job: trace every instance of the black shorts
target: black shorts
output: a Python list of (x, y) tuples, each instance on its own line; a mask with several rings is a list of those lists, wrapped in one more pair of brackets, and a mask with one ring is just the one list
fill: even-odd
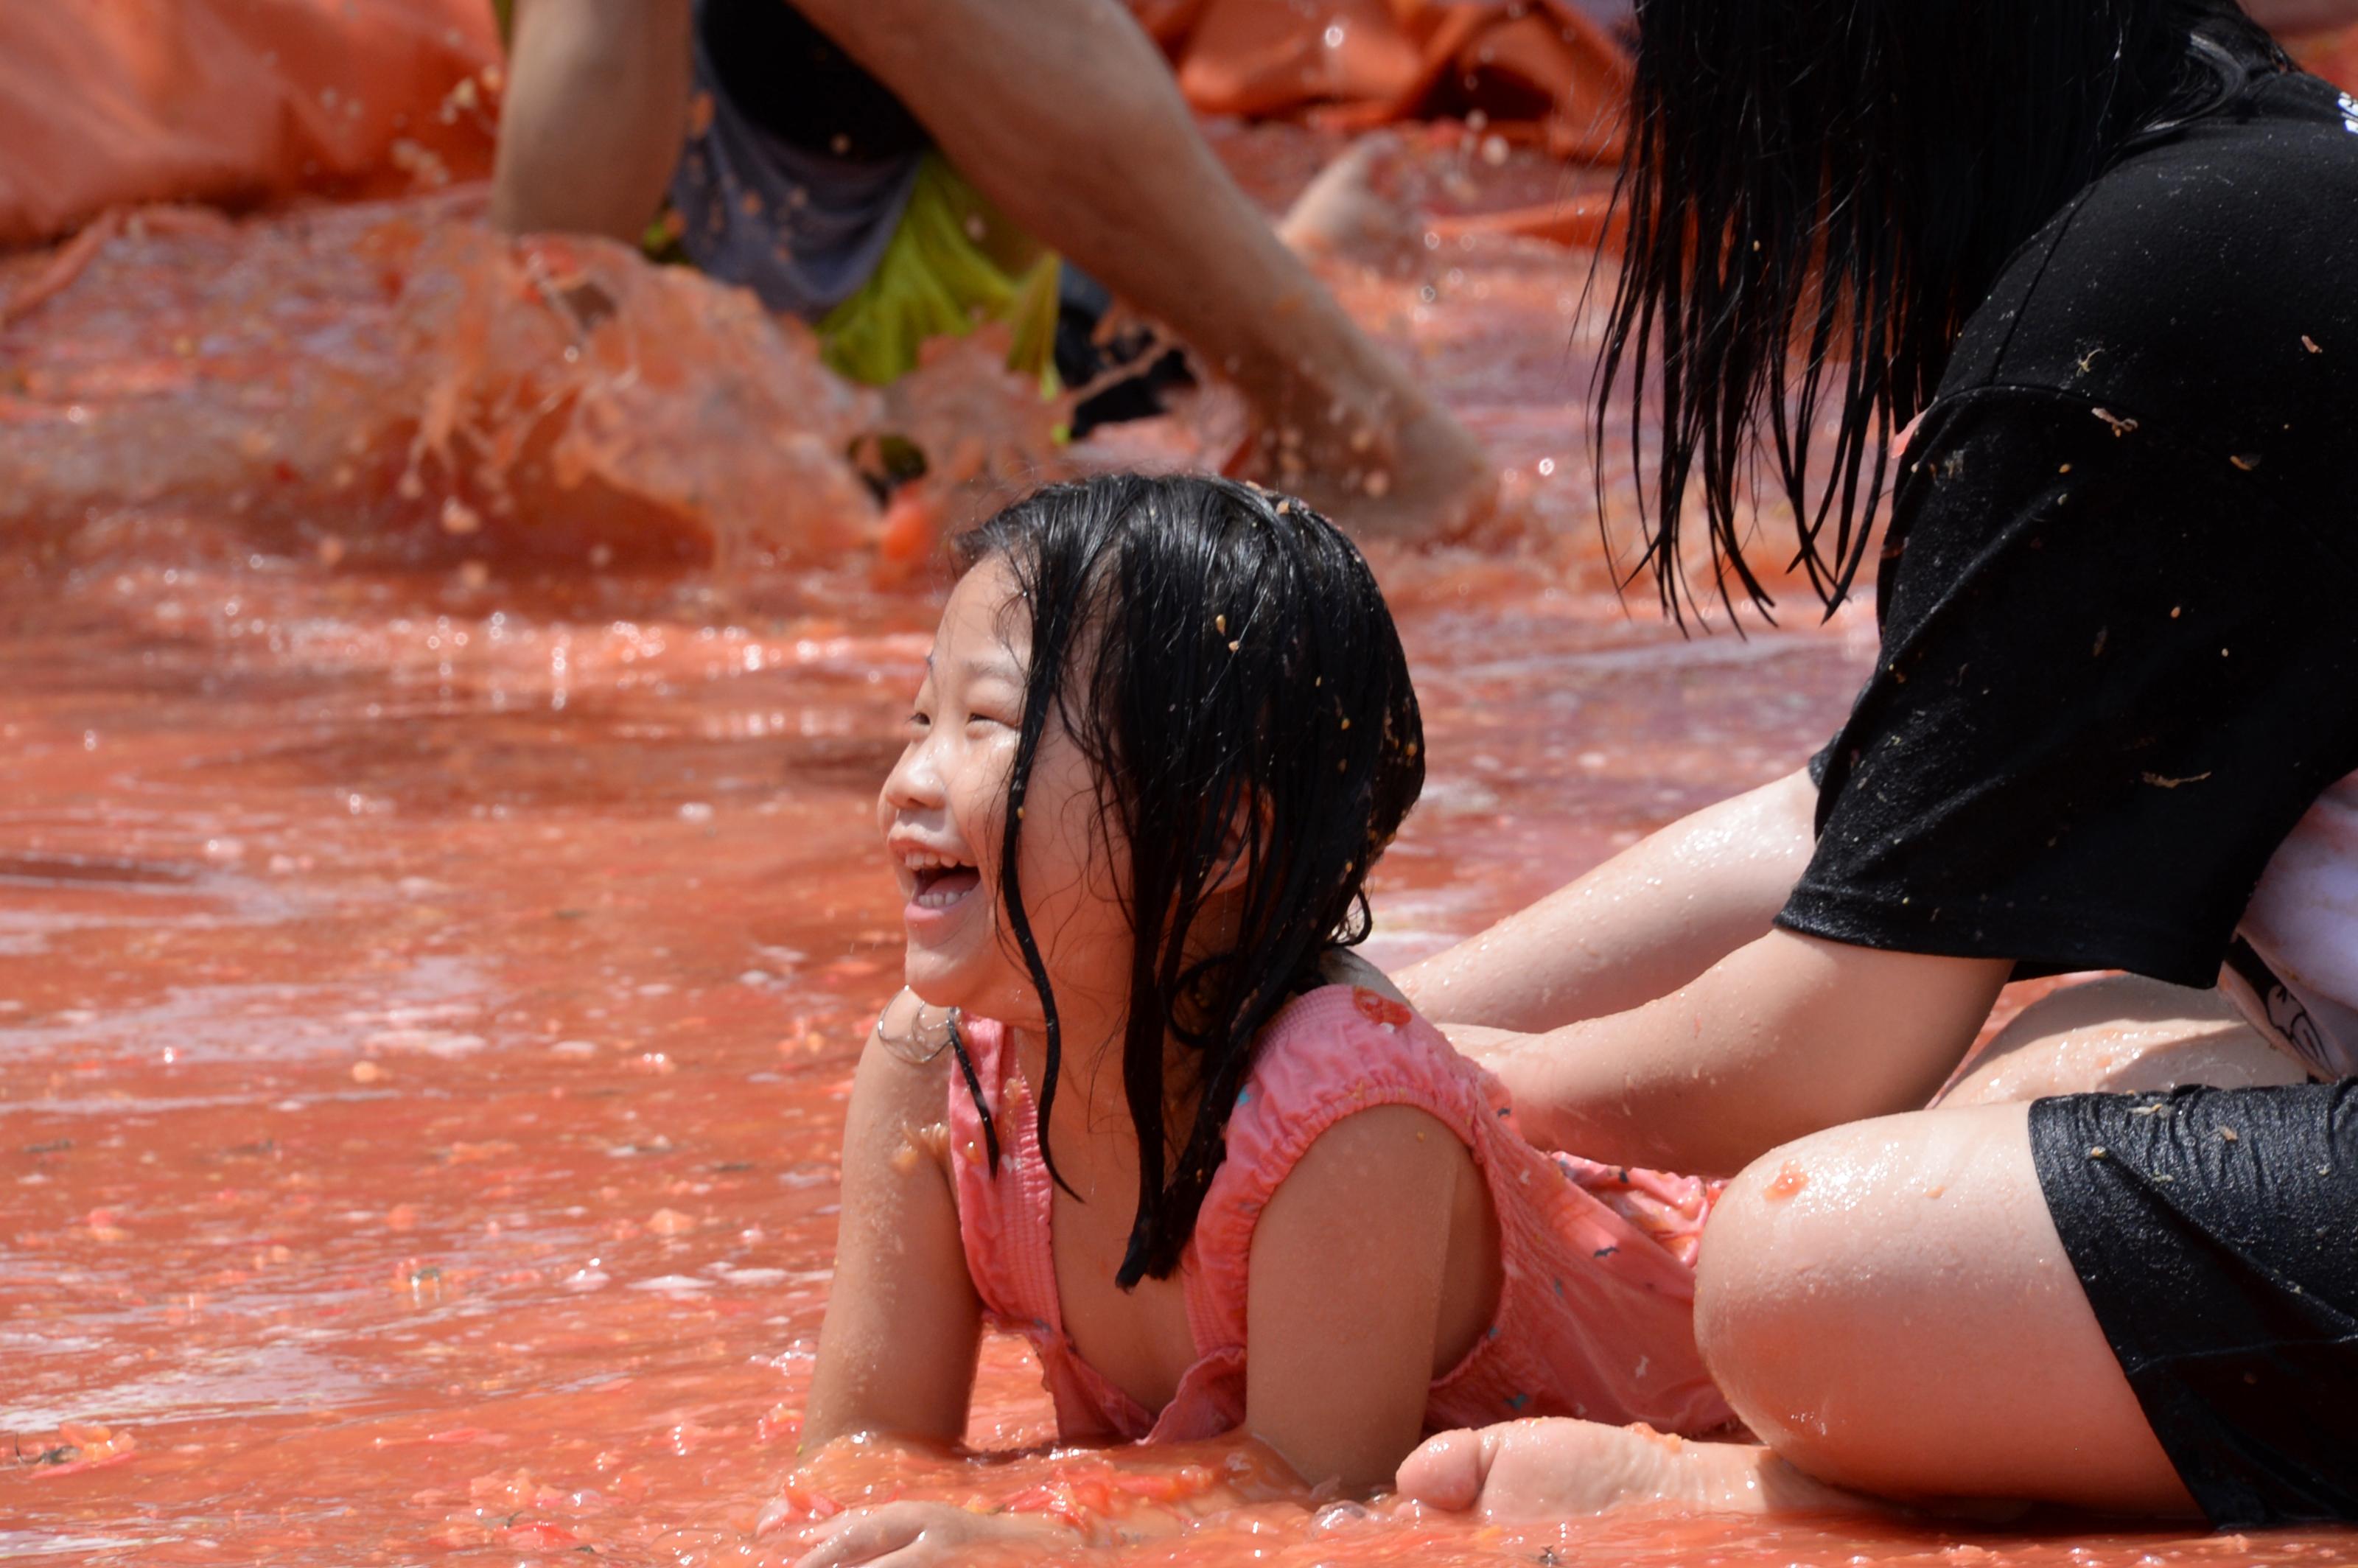
[(2033, 1157), (2048, 1206), (2092, 1307), (2155, 1433), (2185, 1485), (2214, 1527), (2235, 1528), (2358, 1519), (2358, 1080), (2282, 1087), (2064, 1098), (2036, 1102), (2029, 1116)]

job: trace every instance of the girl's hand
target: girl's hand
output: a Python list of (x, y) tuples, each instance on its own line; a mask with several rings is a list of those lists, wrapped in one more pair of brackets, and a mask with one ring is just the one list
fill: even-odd
[(1036, 1543), (1043, 1546), (1080, 1544), (1075, 1533), (1049, 1519), (1033, 1516), (985, 1515), (950, 1504), (910, 1501), (854, 1509), (821, 1527), (824, 1538), (795, 1563), (795, 1568), (850, 1568), (858, 1563), (905, 1568), (962, 1561), (964, 1548), (990, 1544)]

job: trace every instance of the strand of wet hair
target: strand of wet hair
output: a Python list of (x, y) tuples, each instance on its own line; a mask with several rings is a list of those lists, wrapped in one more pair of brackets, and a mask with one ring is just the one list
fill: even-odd
[(1000, 1146), (992, 1110), (986, 1098), (977, 1068), (964, 1039), (957, 1011), (953, 1009), (947, 1020), (950, 1043), (968, 1093), (982, 1123), (989, 1171), (995, 1176), (1000, 1160)]

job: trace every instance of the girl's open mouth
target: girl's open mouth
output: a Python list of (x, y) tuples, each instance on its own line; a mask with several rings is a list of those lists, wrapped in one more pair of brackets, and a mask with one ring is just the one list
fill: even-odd
[(980, 884), (977, 868), (962, 865), (946, 865), (914, 870), (915, 891), (910, 901), (911, 908), (931, 911), (946, 910), (960, 903)]

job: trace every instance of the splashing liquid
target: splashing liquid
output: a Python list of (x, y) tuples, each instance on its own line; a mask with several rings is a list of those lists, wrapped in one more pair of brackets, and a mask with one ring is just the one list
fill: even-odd
[[(866, 1023), (898, 983), (895, 910), (871, 816), (940, 600), (934, 578), (878, 587), (874, 506), (843, 455), (881, 416), (817, 370), (806, 342), (725, 290), (600, 244), (511, 246), (483, 232), (468, 194), (230, 225), (200, 218), (132, 224), (0, 330), (0, 735), (12, 766), (0, 810), (1, 1556), (77, 1563), (782, 1563), (792, 1550), (754, 1527), (903, 1495), (1118, 1516), (1134, 1497), (1185, 1498), (1217, 1477), (1249, 1498), (1179, 1541), (1102, 1556), (1134, 1563), (2017, 1563), (2045, 1568), (2348, 1560), (2349, 1536), (2309, 1531), (2250, 1541), (2051, 1524), (2048, 1534), (1861, 1523), (1623, 1517), (1519, 1530), (1329, 1509), (1213, 1452), (1059, 1454), (1035, 1370), (1013, 1340), (986, 1346), (964, 1456), (843, 1448), (797, 1468), (794, 1444), (830, 1272), (843, 1101)], [(1873, 650), (1866, 622), (1687, 641), (1613, 597), (1574, 407), (1587, 379), (1576, 265), (1545, 246), (1455, 240), (1415, 274), (1332, 273), (1351, 308), (1422, 368), (1512, 470), (1520, 528), (1479, 548), (1384, 559), (1428, 714), (1433, 783), (1375, 883), (1379, 962), (1401, 962), (1464, 936), (1683, 812), (1796, 767), (1837, 723)], [(1061, 463), (1202, 460), (1197, 425), (1138, 427), (1090, 449), (1039, 451), (1027, 410), (996, 424), (969, 365), (946, 393), (986, 445), (975, 482), (1010, 486)], [(1227, 155), (1274, 202), (1319, 160), (1306, 132), (1228, 135)], [(1436, 181), (1532, 180), (1440, 143), (1421, 149)], [(12, 297), (50, 262), (0, 265)], [(1605, 484), (1625, 523), (1631, 476)]]

